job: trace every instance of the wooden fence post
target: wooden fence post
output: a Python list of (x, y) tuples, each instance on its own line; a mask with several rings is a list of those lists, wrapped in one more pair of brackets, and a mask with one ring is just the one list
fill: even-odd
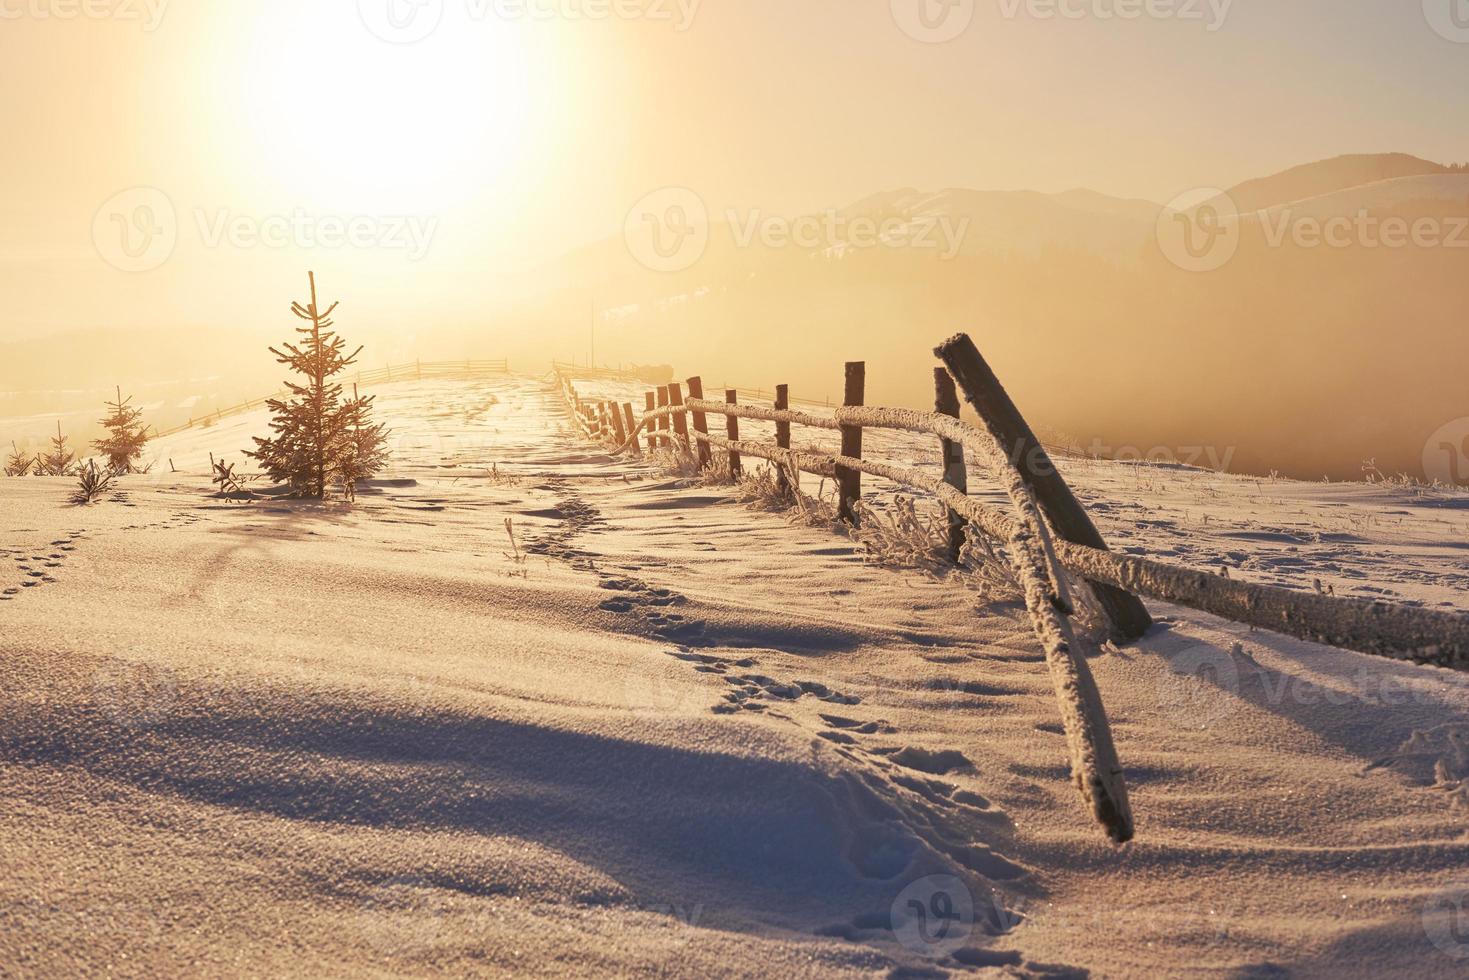
[[(648, 450), (651, 454), (657, 450), (657, 438), (656, 434), (657, 422), (650, 422), (645, 431)], [(645, 395), (645, 413), (652, 413), (655, 409), (655, 392), (649, 390)]]
[[(776, 431), (776, 443), (779, 448), (786, 450), (791, 449), (791, 423), (778, 420), (775, 425)], [(781, 384), (775, 387), (774, 408), (779, 411), (789, 410), (789, 385)], [(785, 463), (783, 461), (777, 468), (777, 487), (783, 494), (790, 495), (793, 489), (786, 471)]]
[[(732, 478), (738, 480), (742, 473), (742, 460), (740, 454), (737, 450), (732, 449), (728, 450), (729, 467)], [(726, 416), (726, 430), (727, 438), (736, 442), (740, 439), (739, 420), (738, 416), (731, 414)], [(733, 406), (738, 405), (738, 394), (736, 389), (727, 389), (725, 393), (726, 404)]]
[[(1057, 533), (1069, 542), (1107, 551), (1106, 543), (1006, 391), (967, 334), (958, 334), (935, 350), (1004, 452), (1009, 455)], [(1088, 582), (1107, 617), (1115, 641), (1130, 642), (1141, 638), (1153, 623), (1143, 603), (1133, 594), (1103, 583)]]
[[(709, 443), (705, 441), (695, 440), (698, 463), (700, 471), (707, 469), (712, 463), (712, 455)], [(690, 377), (686, 382), (690, 399), (702, 400), (704, 396), (701, 376)], [(707, 418), (705, 413), (700, 411), (692, 411), (693, 430), (699, 434), (708, 434)]]
[(624, 427), (621, 412), (616, 403), (609, 403), (608, 408), (611, 418), (614, 438), (619, 449), (626, 441), (626, 431)]
[(633, 410), (631, 403), (622, 403), (622, 410), (625, 425), (624, 440), (630, 440), (630, 447), (633, 454), (637, 456), (641, 455), (640, 441), (635, 437), (636, 427)]
[[(672, 419), (674, 434), (683, 447), (687, 448), (689, 441), (687, 412), (679, 410), (674, 413)], [(673, 382), (668, 385), (670, 405), (677, 409), (681, 409), (684, 403), (681, 384), (677, 382)]]
[[(659, 440), (660, 446), (666, 449), (672, 445), (672, 440), (669, 434), (672, 428), (671, 417), (663, 414), (658, 420)], [(662, 409), (670, 405), (668, 384), (658, 387), (657, 394), (657, 408)]]
[[(861, 495), (861, 476), (859, 472), (839, 467), (836, 474), (839, 490), (838, 518), (855, 527), (860, 526), (860, 519), (855, 509)], [(845, 372), (845, 386), (844, 407), (861, 407), (865, 400), (865, 362), (847, 362)], [(841, 425), (841, 455), (854, 459), (860, 459), (862, 455), (862, 427), (854, 425)]]
[[(942, 439), (943, 481), (963, 493), (967, 493), (967, 473), (963, 446), (959, 443)], [(936, 367), (934, 371), (935, 393), (935, 412), (958, 419), (960, 415), (960, 405), (955, 384), (945, 367)], [(958, 563), (966, 538), (967, 519), (952, 509), (948, 509), (948, 556), (951, 562)]]

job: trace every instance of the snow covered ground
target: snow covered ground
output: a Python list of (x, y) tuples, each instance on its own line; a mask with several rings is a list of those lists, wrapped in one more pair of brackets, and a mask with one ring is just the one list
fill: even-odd
[[(209, 496), (208, 453), (233, 459), (266, 427), (263, 412), (178, 435), (157, 446), (159, 466), (92, 507), (69, 505), (70, 480), (0, 480), (0, 857), (0, 975), (403, 975), (924, 976), (994, 974), (1045, 976), (1462, 976), (1469, 961), (1469, 692), (1462, 675), (1341, 652), (1151, 603), (1161, 624), (1139, 644), (1093, 660), (1129, 783), (1139, 836), (1121, 849), (1107, 843), (1070, 784), (1050, 683), (1022, 609), (955, 580), (870, 565), (852, 540), (738, 504), (726, 488), (685, 484), (578, 442), (550, 384), (509, 377), (484, 383), (411, 383), (382, 388), (378, 408), (395, 429), (393, 466), (353, 507), (266, 499), (245, 506)], [(1469, 496), (1389, 486), (1252, 480), (1179, 468), (1076, 461), (1064, 467), (1114, 546), (1264, 582), (1460, 607), (1469, 584)], [(871, 434), (871, 451), (935, 464), (934, 446)]]

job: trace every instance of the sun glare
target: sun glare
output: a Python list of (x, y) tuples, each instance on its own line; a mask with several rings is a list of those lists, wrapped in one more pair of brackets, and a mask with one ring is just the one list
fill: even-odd
[[(527, 63), (513, 27), (490, 19), (463, 25), (449, 25), (415, 45), (389, 45), (363, 30), (331, 31), (313, 21), (336, 17), (317, 7), (291, 11), (277, 18), (250, 46), (250, 89), (246, 94), (249, 151), (274, 182), (294, 193), (346, 207), (381, 211), (432, 207), (479, 198), (524, 154), (528, 119)], [(335, 38), (329, 45), (319, 43), (323, 35)]]

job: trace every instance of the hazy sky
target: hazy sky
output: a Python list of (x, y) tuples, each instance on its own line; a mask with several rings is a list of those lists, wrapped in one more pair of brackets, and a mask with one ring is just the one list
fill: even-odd
[(586, 0), (0, 0), (0, 217), (0, 313), (11, 336), (84, 326), (275, 321), (308, 264), (383, 320), (410, 324), (473, 314), (504, 268), (617, 232), (634, 201), (665, 184), (695, 188), (711, 205), (793, 214), (901, 186), (1095, 190), (1162, 201), (1196, 185), (1224, 185), (1341, 152), (1403, 151), (1446, 162), (1469, 159), (1469, 2), (1458, 0)]

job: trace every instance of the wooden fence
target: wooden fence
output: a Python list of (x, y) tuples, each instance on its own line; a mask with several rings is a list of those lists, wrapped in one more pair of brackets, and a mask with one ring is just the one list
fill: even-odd
[[(865, 367), (860, 361), (846, 365), (844, 402), (828, 416), (792, 409), (787, 386), (776, 386), (769, 406), (740, 403), (741, 391), (726, 388), (723, 401), (705, 399), (701, 378), (671, 383), (646, 394), (640, 414), (631, 403), (582, 400), (570, 375), (557, 372), (557, 382), (574, 423), (585, 437), (623, 454), (674, 446), (696, 454), (700, 466), (712, 465), (714, 449), (726, 452), (731, 472), (738, 476), (745, 456), (776, 463), (784, 488), (803, 471), (837, 480), (839, 514), (855, 525), (863, 474), (934, 495), (948, 510), (950, 558), (956, 558), (967, 526), (1003, 544), (1023, 589), (1032, 624), (1046, 654), (1068, 741), (1074, 778), (1093, 814), (1116, 842), (1132, 838), (1133, 822), (1105, 711), (1071, 620), (1074, 612), (1065, 571), (1077, 577), (1095, 595), (1114, 640), (1127, 643), (1140, 638), (1152, 622), (1139, 597), (1175, 603), (1260, 628), (1368, 654), (1469, 671), (1469, 615), (1374, 601), (1343, 598), (1236, 581), (1207, 572), (1111, 552), (1047, 453), (970, 339), (961, 333), (935, 350), (935, 412), (864, 405)], [(943, 477), (863, 458), (862, 431), (869, 428), (927, 434), (938, 439), (945, 463)], [(1010, 508), (993, 507), (967, 495), (966, 452), (975, 454), (1000, 481), (1009, 496)], [(792, 424), (836, 432), (842, 437), (839, 453), (799, 452), (791, 447)], [(775, 442), (753, 442), (739, 438), (740, 419), (775, 422)], [(980, 417), (980, 427), (959, 420), (959, 389)], [(709, 415), (725, 417), (724, 435), (708, 430)]]
[[(397, 382), (432, 379), (470, 380), (508, 374), (508, 361), (504, 359), (424, 362), (417, 361), (370, 370), (357, 372), (349, 378), (352, 384), (371, 386)], [(160, 438), (219, 421), (226, 418), (264, 407), (269, 400), (289, 397), (291, 393), (283, 389), (272, 394), (245, 401), (231, 407), (219, 409), (163, 431), (154, 431), (152, 438)]]

